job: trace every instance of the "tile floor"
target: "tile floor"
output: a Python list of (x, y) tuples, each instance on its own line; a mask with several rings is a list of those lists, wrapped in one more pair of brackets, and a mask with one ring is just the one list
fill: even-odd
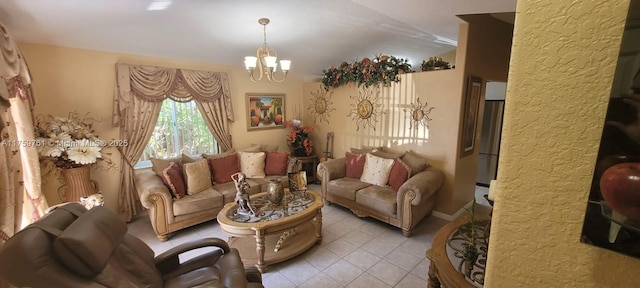
[[(364, 287), (368, 288), (381, 287), (427, 287), (427, 274), (429, 263), (425, 256), (435, 234), (448, 221), (430, 216), (420, 222), (409, 239), (404, 237), (400, 229), (370, 218), (358, 218), (347, 209), (337, 205), (323, 207), (323, 241), (304, 253), (290, 260), (269, 266), (263, 276), (263, 285), (268, 288), (307, 287)], [(200, 224), (175, 233), (165, 242), (160, 242), (152, 231), (147, 212), (139, 214), (128, 226), (130, 231), (148, 244), (158, 254), (170, 248), (190, 240), (207, 237), (228, 238), (215, 220)], [(483, 196), (488, 190), (483, 187), (476, 187), (476, 200), (479, 205), (489, 206)], [(187, 258), (202, 252), (195, 251), (190, 256), (187, 252), (183, 257)], [(319, 190), (319, 186), (312, 185), (311, 189)]]

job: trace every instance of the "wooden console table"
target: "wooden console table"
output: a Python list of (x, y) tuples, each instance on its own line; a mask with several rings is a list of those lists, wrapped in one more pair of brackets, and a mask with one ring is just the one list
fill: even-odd
[[(427, 258), (431, 261), (428, 273), (428, 288), (439, 288), (441, 285), (447, 288), (462, 287), (483, 287), (484, 279), (484, 272), (488, 242), (488, 229), (477, 229), (475, 234), (479, 237), (476, 240), (479, 257), (471, 272), (471, 278), (467, 277), (463, 273), (461, 254), (459, 253), (460, 245), (464, 240), (460, 231), (461, 226), (469, 222), (469, 217), (462, 217), (442, 227), (436, 234), (433, 241), (432, 246), (426, 253)], [(476, 217), (476, 222), (480, 224), (480, 227), (488, 227), (490, 217)]]

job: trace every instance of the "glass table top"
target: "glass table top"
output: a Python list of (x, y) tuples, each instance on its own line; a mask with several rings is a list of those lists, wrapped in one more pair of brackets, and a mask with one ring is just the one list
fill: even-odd
[(229, 219), (235, 222), (247, 223), (252, 222), (265, 222), (279, 219), (302, 212), (311, 206), (315, 200), (315, 195), (306, 191), (297, 191), (292, 193), (287, 191), (284, 198), (279, 205), (275, 205), (266, 199), (266, 193), (256, 197), (251, 197), (250, 200), (251, 205), (256, 212), (255, 216), (240, 214), (237, 211), (237, 205), (228, 211), (227, 216)]

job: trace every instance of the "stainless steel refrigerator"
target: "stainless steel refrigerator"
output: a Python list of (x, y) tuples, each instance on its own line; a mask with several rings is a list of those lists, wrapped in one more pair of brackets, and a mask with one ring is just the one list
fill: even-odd
[(500, 146), (500, 142), (504, 108), (504, 100), (485, 100), (481, 134), (480, 138), (478, 159), (477, 184), (485, 186), (489, 185), (490, 181), (496, 179)]

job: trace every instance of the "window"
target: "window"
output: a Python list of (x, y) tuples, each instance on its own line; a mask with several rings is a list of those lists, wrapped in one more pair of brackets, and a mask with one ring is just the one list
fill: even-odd
[(151, 167), (150, 158), (166, 158), (178, 156), (182, 154), (191, 155), (199, 155), (203, 153), (212, 154), (218, 154), (218, 145), (208, 128), (197, 107), (194, 101), (180, 103), (167, 98), (163, 102), (156, 126), (150, 139), (145, 148), (143, 155), (135, 167), (140, 168)]

